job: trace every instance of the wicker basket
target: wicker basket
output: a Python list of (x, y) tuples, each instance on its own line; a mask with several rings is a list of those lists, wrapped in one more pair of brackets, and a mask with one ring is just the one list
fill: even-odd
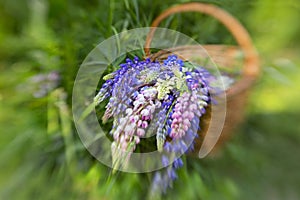
[[(170, 53), (175, 54), (182, 58), (187, 59), (197, 56), (200, 57), (205, 57), (208, 53), (215, 63), (224, 67), (231, 67), (234, 62), (235, 62), (237, 53), (242, 51), (244, 56), (242, 64), (243, 66), (240, 79), (226, 91), (226, 96), (227, 100), (226, 105), (226, 114), (225, 123), (221, 133), (221, 135), (216, 145), (214, 146), (215, 141), (210, 141), (209, 137), (205, 137), (211, 121), (211, 112), (207, 112), (202, 118), (201, 123), (201, 130), (198, 134), (201, 136), (196, 140), (195, 151), (196, 154), (202, 145), (209, 153), (213, 146), (215, 150), (228, 139), (236, 126), (242, 121), (249, 91), (254, 82), (257, 78), (260, 70), (259, 65), (259, 59), (255, 49), (252, 43), (249, 35), (245, 29), (237, 20), (224, 10), (212, 5), (200, 3), (188, 3), (172, 7), (166, 10), (153, 21), (151, 28), (146, 40), (145, 49), (146, 55), (152, 59), (155, 60), (165, 59)], [(213, 45), (202, 45), (207, 52), (203, 53), (197, 46), (182, 46), (160, 51), (152, 55), (149, 48), (156, 28), (162, 20), (173, 14), (182, 12), (200, 12), (212, 16), (222, 23), (230, 32), (236, 40), (239, 46)]]

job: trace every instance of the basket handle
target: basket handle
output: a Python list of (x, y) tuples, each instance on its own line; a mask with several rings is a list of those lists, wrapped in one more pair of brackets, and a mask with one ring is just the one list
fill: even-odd
[(150, 33), (147, 36), (144, 48), (145, 53), (148, 58), (151, 53), (149, 48), (154, 35), (156, 28), (161, 22), (163, 20), (169, 16), (176, 13), (189, 12), (193, 11), (194, 12), (198, 12), (203, 13), (209, 15), (213, 17), (223, 24), (230, 32), (233, 36), (244, 53), (245, 56), (244, 61), (243, 75), (252, 77), (254, 78), (258, 76), (260, 71), (259, 66), (259, 59), (250, 37), (248, 33), (244, 27), (240, 23), (240, 22), (227, 12), (213, 5), (200, 3), (187, 3), (179, 5), (170, 8), (166, 10), (162, 13), (155, 19), (151, 25)]

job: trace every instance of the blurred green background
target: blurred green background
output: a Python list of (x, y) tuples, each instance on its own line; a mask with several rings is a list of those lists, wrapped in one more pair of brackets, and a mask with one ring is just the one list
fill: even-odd
[[(100, 42), (114, 34), (123, 30), (147, 26), (161, 12), (170, 6), (188, 1), (184, 0), (170, 1), (106, 0), (74, 1), (48, 0), (0, 0), (0, 7), (0, 170), (0, 199), (144, 199), (151, 184), (150, 174), (132, 174), (120, 173), (112, 181), (107, 181), (110, 169), (95, 161), (83, 147), (74, 128), (70, 112), (73, 81), (80, 64), (88, 53)], [(188, 163), (179, 173), (179, 178), (163, 199), (250, 199), (291, 199), (300, 199), (300, 147), (300, 128), (299, 124), (300, 114), (300, 39), (300, 4), (298, 0), (256, 0), (252, 1), (240, 0), (208, 0), (203, 2), (212, 3), (228, 11), (243, 23), (250, 33), (261, 57), (262, 74), (253, 91), (248, 105), (245, 121), (236, 132), (231, 140), (226, 143), (216, 156), (200, 160), (187, 158)], [(215, 43), (234, 44), (234, 40), (227, 31), (214, 20), (195, 13), (189, 13), (173, 16), (162, 25), (185, 33), (203, 43)], [(48, 73), (55, 70), (61, 74), (60, 87), (43, 98), (34, 98), (33, 94), (39, 86), (30, 79), (33, 75)]]

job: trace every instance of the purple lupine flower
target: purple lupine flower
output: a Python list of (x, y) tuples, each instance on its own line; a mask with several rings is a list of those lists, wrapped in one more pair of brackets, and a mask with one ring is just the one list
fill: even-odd
[[(166, 193), (167, 188), (172, 186), (172, 182), (177, 178), (176, 170), (182, 167), (183, 166), (183, 162), (181, 158), (176, 158), (170, 166), (170, 162), (167, 157), (163, 155), (162, 160), (163, 166), (169, 165), (167, 167), (159, 171), (155, 172), (154, 177), (152, 184), (151, 192), (152, 194), (156, 194), (158, 195)], [(192, 125), (191, 126), (187, 132), (182, 138), (178, 139), (173, 139), (172, 142), (166, 142), (164, 146), (164, 150), (169, 153), (183, 153), (189, 150), (189, 148), (193, 148), (193, 142), (195, 137), (197, 137), (197, 131), (199, 127), (199, 119), (198, 117), (194, 117), (192, 121)], [(191, 144), (189, 147), (185, 144), (189, 144), (190, 142)]]
[(127, 58), (126, 63), (120, 64), (120, 69), (110, 74), (105, 76), (105, 77), (109, 79), (104, 83), (98, 93), (95, 97), (94, 100), (96, 104), (97, 105), (103, 101), (105, 99), (111, 96), (114, 89), (116, 85), (120, 85), (125, 86), (119, 82), (124, 81), (124, 75), (129, 73), (127, 72), (129, 71), (134, 72), (138, 72), (138, 70), (141, 70), (145, 68), (150, 64), (151, 65), (150, 59), (146, 59), (145, 61), (140, 61), (139, 63), (139, 59), (136, 56), (133, 61)]
[(45, 96), (50, 92), (59, 86), (61, 78), (59, 73), (56, 71), (51, 71), (51, 72), (43, 74), (38, 74), (31, 77), (30, 76), (29, 82), (28, 84), (30, 88), (32, 87), (33, 92), (33, 96), (37, 98), (41, 98)]
[[(159, 120), (158, 119), (159, 124), (157, 130), (156, 136), (157, 144), (157, 150), (161, 152), (167, 136), (170, 134), (171, 130), (171, 121), (170, 117), (171, 117), (173, 112), (173, 108), (171, 108), (172, 105), (174, 100), (174, 96), (170, 94), (169, 94), (167, 98), (164, 99), (162, 105), (162, 109), (159, 114), (158, 116)], [(168, 112), (168, 116), (167, 114)]]
[[(149, 121), (153, 118), (154, 111), (161, 105), (156, 103), (155, 104), (155, 100), (157, 92), (154, 88), (145, 87), (141, 88), (139, 93), (133, 101), (131, 107), (125, 110), (126, 115), (120, 119), (118, 124), (113, 125), (118, 128), (112, 133), (115, 141), (114, 145), (117, 149), (121, 149), (122, 151), (127, 152), (126, 159), (127, 161), (129, 158), (131, 153), (135, 150), (136, 146), (140, 141), (140, 137), (144, 136), (146, 131), (145, 130), (148, 126)], [(122, 160), (125, 158), (115, 158), (117, 165), (120, 161), (120, 159)], [(115, 153), (112, 154), (115, 155), (120, 156)], [(121, 156), (124, 156), (122, 153)]]
[(171, 55), (164, 61), (164, 65), (174, 67), (183, 67), (184, 64), (182, 60), (178, 59), (176, 55)]
[(177, 102), (175, 105), (174, 113), (172, 114), (172, 118), (173, 120), (171, 126), (172, 129), (170, 135), (173, 138), (181, 138), (186, 132), (189, 128), (191, 124), (191, 122), (190, 122), (194, 117), (196, 115), (200, 116), (200, 113), (197, 108), (198, 108), (197, 102), (198, 98), (194, 95), (192, 95), (187, 92), (185, 92), (182, 96), (178, 98)]

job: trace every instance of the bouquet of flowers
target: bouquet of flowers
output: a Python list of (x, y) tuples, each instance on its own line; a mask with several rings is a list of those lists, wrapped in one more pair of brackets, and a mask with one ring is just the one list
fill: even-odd
[(173, 160), (163, 152), (184, 154), (186, 152), (193, 149), (193, 142), (198, 135), (199, 123), (202, 115), (205, 114), (207, 106), (212, 101), (210, 93), (216, 90), (210, 84), (216, 79), (210, 72), (205, 69), (180, 60), (175, 55), (171, 55), (161, 63), (150, 59), (140, 60), (136, 57), (133, 59), (126, 59), (126, 63), (121, 64), (118, 70), (103, 77), (105, 82), (94, 99), (97, 105), (101, 103), (105, 99), (109, 98), (102, 120), (105, 123), (108, 119), (112, 118), (113, 122), (110, 134), (113, 139), (111, 150), (113, 161), (113, 166), (116, 170), (121, 165), (126, 166), (130, 159), (130, 155), (136, 150), (142, 140), (156, 134), (155, 141), (157, 151), (161, 152), (161, 161), (163, 166), (167, 166), (163, 170), (157, 171), (154, 177), (152, 190), (163, 192), (171, 185), (173, 180), (177, 178), (176, 170), (182, 166), (183, 162), (180, 157)]

